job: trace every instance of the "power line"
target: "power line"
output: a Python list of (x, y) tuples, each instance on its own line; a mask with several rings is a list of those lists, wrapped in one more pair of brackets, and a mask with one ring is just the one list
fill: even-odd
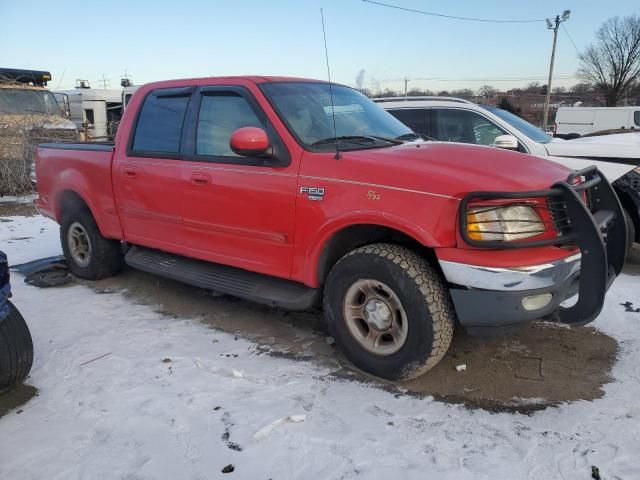
[[(411, 77), (411, 81), (460, 82), (501, 82), (506, 81), (510, 82), (525, 81), (542, 81), (547, 80), (546, 77), (538, 76), (534, 76), (530, 77), (494, 77), (490, 78), (476, 77), (461, 77), (457, 78), (437, 77)], [(399, 77), (397, 78), (381, 79), (363, 83), (363, 85), (369, 86), (379, 84), (399, 82), (403, 82), (406, 77)], [(570, 74), (565, 75), (557, 75), (553, 78), (560, 79), (570, 79), (577, 78), (576, 75)]]
[(504, 19), (494, 19), (470, 17), (466, 17), (456, 16), (408, 8), (370, 0), (361, 0), (364, 2), (377, 5), (413, 13), (450, 19), (481, 22), (496, 23), (530, 23), (545, 22), (545, 19), (530, 19), (526, 20)]
[(561, 24), (564, 31), (569, 39), (571, 43), (574, 47), (578, 55), (580, 52), (578, 48), (572, 38), (565, 26), (563, 22), (562, 24)]

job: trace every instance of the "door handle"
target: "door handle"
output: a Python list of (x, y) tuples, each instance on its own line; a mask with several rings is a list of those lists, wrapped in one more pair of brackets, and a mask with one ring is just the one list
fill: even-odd
[(211, 182), (211, 178), (209, 175), (200, 173), (193, 173), (191, 176), (191, 183), (195, 184), (196, 185), (206, 185), (210, 183)]
[(137, 167), (131, 166), (124, 166), (123, 169), (124, 175), (130, 178), (134, 178), (137, 177), (138, 171)]

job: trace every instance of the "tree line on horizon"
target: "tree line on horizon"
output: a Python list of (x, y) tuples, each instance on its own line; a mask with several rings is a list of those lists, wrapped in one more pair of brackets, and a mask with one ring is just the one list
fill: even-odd
[[(640, 15), (631, 15), (622, 18), (614, 17), (604, 22), (596, 32), (594, 42), (578, 53), (579, 67), (576, 74), (580, 82), (569, 88), (553, 87), (551, 93), (556, 96), (590, 96), (596, 99), (602, 99), (603, 106), (617, 106), (622, 103), (640, 106)], [(469, 99), (487, 99), (502, 95), (547, 94), (547, 85), (539, 82), (530, 82), (525, 88), (512, 88), (506, 91), (501, 91), (490, 85), (483, 85), (477, 91), (467, 88), (434, 92), (428, 89), (413, 88), (407, 91), (406, 96), (452, 96)], [(388, 88), (374, 90), (361, 88), (362, 93), (372, 98), (389, 97), (403, 97), (406, 93)], [(356, 79), (356, 85), (362, 85), (365, 70), (360, 70)]]

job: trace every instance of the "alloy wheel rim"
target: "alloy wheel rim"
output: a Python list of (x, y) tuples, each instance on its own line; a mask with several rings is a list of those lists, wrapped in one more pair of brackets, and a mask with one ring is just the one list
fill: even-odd
[(360, 346), (370, 353), (379, 356), (389, 356), (400, 350), (406, 341), (408, 330), (408, 322), (406, 313), (398, 296), (392, 289), (382, 282), (371, 279), (359, 279), (347, 291), (344, 298), (343, 311), (343, 318), (350, 333)]
[(89, 265), (91, 258), (91, 245), (88, 234), (84, 227), (79, 222), (74, 222), (69, 228), (67, 235), (67, 241), (70, 253), (75, 263), (81, 267), (86, 267)]

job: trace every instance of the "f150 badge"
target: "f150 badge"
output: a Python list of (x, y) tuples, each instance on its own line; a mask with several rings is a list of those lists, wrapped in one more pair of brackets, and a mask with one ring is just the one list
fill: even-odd
[(325, 192), (325, 188), (321, 187), (300, 187), (300, 194), (307, 194), (309, 200), (320, 201), (324, 199)]

